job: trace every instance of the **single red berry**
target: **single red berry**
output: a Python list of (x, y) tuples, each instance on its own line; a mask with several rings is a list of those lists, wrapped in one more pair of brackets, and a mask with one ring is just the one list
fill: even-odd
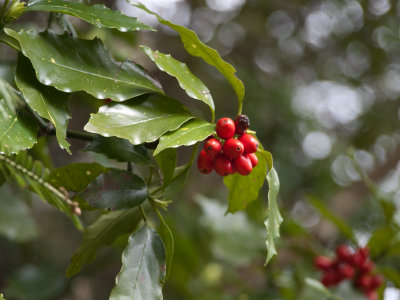
[(236, 171), (240, 174), (245, 176), (251, 173), (252, 170), (252, 166), (250, 158), (246, 155), (241, 155), (239, 156), (233, 160), (233, 166)]
[(323, 275), (320, 281), (323, 284), (327, 287), (335, 285), (339, 283), (342, 279), (338, 273), (335, 270), (329, 269)]
[(228, 158), (233, 159), (237, 157), (242, 154), (243, 154), (244, 150), (244, 146), (242, 142), (234, 138), (231, 138), (226, 141), (223, 146), (223, 152)]
[(366, 261), (359, 267), (359, 271), (361, 274), (365, 274), (370, 272), (372, 271), (374, 267), (374, 263), (372, 261), (368, 260)]
[(365, 248), (359, 248), (357, 252), (359, 253), (363, 261), (366, 261), (367, 257), (368, 259), (369, 253), (369, 248), (367, 247), (363, 247)]
[(348, 262), (348, 264), (351, 260), (352, 254), (349, 247), (345, 245), (339, 245), (336, 249), (336, 254), (339, 261), (344, 262)]
[(340, 264), (338, 268), (338, 272), (340, 273), (341, 277), (346, 278), (344, 279), (349, 279), (353, 277), (355, 273), (355, 271), (354, 267), (349, 264), (345, 263), (344, 264)]
[(314, 263), (315, 267), (322, 270), (327, 270), (333, 267), (333, 263), (334, 263), (333, 259), (330, 258), (325, 256), (317, 256), (316, 258), (315, 256)]
[(367, 300), (379, 300), (379, 298), (378, 293), (374, 290), (369, 290), (365, 292), (365, 296), (369, 299)]
[(371, 287), (374, 289), (379, 288), (384, 282), (384, 278), (380, 275), (374, 275), (373, 277), (372, 275), (372, 280)]
[(359, 268), (364, 264), (366, 260), (365, 259), (363, 254), (358, 251), (356, 251), (356, 252), (352, 254), (350, 261), (351, 264), (356, 267)]
[(223, 118), (219, 119), (216, 125), (216, 131), (219, 137), (223, 139), (227, 140), (233, 137), (235, 133), (235, 125), (232, 119), (228, 118)]
[(105, 99), (104, 100), (106, 104), (113, 102), (112, 101), (112, 99), (111, 98), (107, 98)]
[(220, 153), (222, 149), (222, 145), (219, 140), (218, 140), (214, 138), (209, 138), (204, 145), (204, 151), (209, 155), (214, 157)]
[(247, 129), (250, 125), (250, 123), (249, 119), (247, 115), (238, 115), (235, 120), (236, 132), (236, 134), (240, 135), (244, 134)]
[(356, 284), (357, 286), (365, 290), (369, 290), (372, 289), (373, 283), (373, 277), (369, 275), (362, 275), (357, 279)]
[(231, 174), (232, 170), (232, 164), (229, 158), (222, 154), (220, 154), (214, 159), (214, 163), (213, 166), (215, 170), (219, 175), (224, 176)]
[(255, 137), (249, 134), (244, 134), (238, 138), (243, 143), (244, 147), (244, 153), (248, 154), (253, 153), (256, 151), (259, 145), (259, 144)]
[(213, 162), (214, 158), (206, 153), (203, 149), (199, 154), (198, 158), (197, 163), (199, 171), (204, 174), (208, 174), (212, 172), (213, 168)]
[(249, 159), (250, 158), (252, 165), (253, 169), (258, 163), (258, 158), (255, 153), (251, 153), (249, 154), (248, 155)]

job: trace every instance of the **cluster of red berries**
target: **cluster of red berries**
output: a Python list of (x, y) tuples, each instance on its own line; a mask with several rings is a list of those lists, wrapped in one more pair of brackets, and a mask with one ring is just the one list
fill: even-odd
[(369, 253), (368, 248), (360, 248), (353, 252), (351, 250), (347, 245), (341, 245), (336, 248), (336, 258), (334, 259), (324, 256), (317, 256), (314, 261), (315, 266), (324, 272), (321, 281), (327, 287), (339, 284), (342, 281), (347, 279), (352, 280), (354, 286), (362, 291), (369, 300), (378, 300), (379, 298), (376, 290), (383, 284), (383, 280), (382, 276), (373, 274), (374, 264), (371, 260), (368, 259)]
[(201, 173), (208, 174), (215, 170), (220, 176), (226, 176), (237, 172), (242, 175), (246, 175), (250, 174), (252, 170), (258, 163), (258, 159), (255, 153), (259, 144), (255, 137), (245, 132), (249, 126), (249, 118), (245, 115), (239, 115), (234, 122), (231, 118), (223, 118), (219, 119), (216, 125), (216, 131), (218, 138), (212, 136), (206, 140), (203, 150), (199, 153), (197, 164)]

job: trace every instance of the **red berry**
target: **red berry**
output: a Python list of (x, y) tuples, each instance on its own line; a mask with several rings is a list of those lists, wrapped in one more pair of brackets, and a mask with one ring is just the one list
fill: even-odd
[(235, 133), (235, 125), (232, 119), (228, 118), (223, 118), (219, 119), (216, 125), (216, 131), (219, 137), (223, 139), (227, 140), (233, 137)]
[(342, 278), (344, 278), (349, 279), (353, 277), (355, 273), (355, 269), (350, 264), (344, 263), (345, 264), (340, 264), (338, 268), (338, 271)]
[(373, 277), (369, 275), (363, 275), (357, 279), (356, 284), (356, 285), (365, 290), (370, 290), (372, 288), (373, 284)]
[(214, 158), (206, 153), (203, 149), (199, 154), (197, 162), (198, 168), (202, 174), (208, 174), (212, 172), (213, 168), (213, 162)]
[(104, 100), (106, 104), (113, 102), (112, 101), (112, 99), (111, 98), (107, 98), (105, 99)]
[(232, 170), (232, 164), (229, 158), (222, 154), (220, 154), (214, 159), (214, 163), (213, 166), (215, 170), (219, 175), (224, 176), (231, 174)]
[(247, 129), (250, 125), (250, 123), (249, 119), (247, 115), (238, 115), (235, 120), (236, 134), (240, 135), (244, 134)]
[(233, 166), (236, 171), (240, 174), (245, 176), (251, 173), (252, 170), (252, 166), (250, 158), (246, 155), (241, 155), (239, 156), (233, 160)]
[(330, 269), (331, 270), (327, 270), (323, 275), (321, 279), (321, 283), (323, 284), (327, 287), (338, 284), (342, 279), (338, 273), (334, 270)]
[(314, 265), (319, 269), (323, 270), (327, 270), (333, 267), (334, 263), (334, 262), (331, 258), (324, 256), (317, 256), (314, 260)]
[(344, 245), (339, 245), (336, 249), (336, 253), (339, 261), (343, 262), (347, 262), (350, 263), (352, 255), (352, 254), (348, 246)]
[(374, 267), (374, 263), (372, 261), (368, 260), (366, 261), (359, 267), (359, 271), (361, 274), (365, 274), (371, 272)]
[(209, 155), (214, 157), (220, 153), (222, 149), (222, 145), (219, 140), (218, 140), (214, 138), (209, 138), (204, 145), (204, 151)]
[(250, 158), (252, 165), (253, 169), (258, 163), (258, 158), (255, 153), (251, 153), (249, 154), (248, 155), (249, 159)]
[(379, 297), (376, 291), (374, 290), (369, 290), (365, 292), (365, 294), (368, 299), (369, 300), (379, 300)]
[(374, 289), (379, 288), (384, 282), (384, 280), (382, 276), (378, 275), (374, 275), (373, 277), (372, 275), (372, 280), (371, 287)]
[(242, 142), (234, 138), (231, 138), (226, 141), (223, 146), (223, 152), (228, 158), (233, 159), (237, 157), (242, 154), (243, 154), (244, 150), (244, 146), (243, 146)]
[(369, 248), (367, 247), (363, 247), (365, 248), (359, 248), (357, 252), (359, 253), (363, 261), (364, 261), (368, 258), (369, 254)]
[(238, 138), (243, 143), (244, 147), (244, 153), (248, 154), (253, 153), (257, 150), (259, 144), (255, 137), (249, 134), (244, 134)]
[(358, 251), (351, 256), (350, 263), (354, 266), (358, 268), (360, 268), (365, 262), (364, 255)]

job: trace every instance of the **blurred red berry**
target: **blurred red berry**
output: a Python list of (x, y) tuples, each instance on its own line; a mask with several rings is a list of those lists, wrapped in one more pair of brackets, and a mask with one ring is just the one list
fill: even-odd
[(342, 262), (350, 262), (351, 260), (352, 255), (351, 251), (349, 247), (345, 245), (340, 245), (336, 248), (336, 252), (338, 260)]
[(359, 268), (359, 272), (362, 274), (366, 274), (372, 271), (374, 267), (374, 263), (372, 261), (368, 260), (366, 260)]
[(244, 146), (242, 142), (237, 139), (233, 138), (231, 138), (226, 141), (223, 146), (223, 152), (228, 158), (233, 159), (237, 157), (242, 154), (243, 154), (244, 150)]
[(370, 290), (372, 288), (373, 282), (373, 277), (369, 275), (361, 275), (356, 281), (356, 285), (361, 288), (365, 290)]
[(253, 169), (258, 163), (258, 158), (256, 154), (255, 153), (252, 153), (248, 154), (248, 156), (251, 161)]
[(323, 275), (321, 279), (321, 283), (325, 285), (327, 287), (335, 285), (339, 283), (342, 279), (338, 273), (335, 270), (331, 269), (329, 270), (327, 270)]
[(327, 270), (333, 267), (334, 263), (334, 262), (331, 258), (324, 256), (317, 256), (314, 260), (314, 265), (319, 269), (323, 270)]
[(219, 140), (218, 140), (214, 138), (211, 138), (207, 140), (204, 145), (204, 149), (207, 154), (214, 157), (220, 153), (222, 149), (222, 145)]
[(371, 287), (374, 289), (379, 288), (384, 282), (384, 278), (380, 275), (374, 275), (373, 277), (372, 275), (372, 280)]
[(208, 174), (212, 172), (213, 168), (213, 162), (214, 158), (206, 153), (205, 150), (202, 150), (199, 155), (198, 158), (197, 163), (199, 171), (204, 174)]
[(354, 267), (349, 264), (345, 263), (344, 264), (340, 264), (338, 268), (338, 272), (340, 273), (341, 277), (348, 279), (352, 278), (354, 276), (355, 272), (355, 271)]
[(223, 139), (227, 140), (233, 137), (235, 133), (235, 125), (232, 119), (228, 118), (223, 118), (219, 119), (216, 125), (216, 131), (219, 137)]
[(370, 291), (366, 291), (365, 294), (368, 299), (369, 300), (379, 300), (379, 298), (378, 293), (374, 290), (368, 290)]

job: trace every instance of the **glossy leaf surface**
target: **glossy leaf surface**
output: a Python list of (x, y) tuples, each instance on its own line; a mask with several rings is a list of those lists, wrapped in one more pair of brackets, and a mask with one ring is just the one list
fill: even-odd
[(140, 230), (131, 234), (128, 241), (128, 244), (122, 255), (122, 268), (116, 279), (116, 285), (112, 291), (110, 296), (110, 300), (152, 300), (163, 299), (162, 292), (162, 283), (165, 279), (166, 265), (166, 259), (165, 250), (161, 239), (156, 232), (152, 228), (145, 224)]
[(155, 154), (155, 159), (163, 175), (163, 182), (164, 186), (166, 186), (172, 181), (174, 174), (176, 165), (177, 157), (177, 150), (172, 148), (168, 148), (160, 152), (156, 155)]
[(138, 176), (128, 171), (114, 169), (116, 170), (110, 170), (105, 173), (101, 174), (91, 183), (87, 187), (79, 196), (88, 202), (90, 206), (97, 208), (109, 209), (113, 210), (120, 209), (124, 209), (138, 206), (146, 200), (148, 195), (146, 183)]
[(77, 1), (47, 0), (35, 0), (28, 3), (27, 11), (43, 11), (54, 12), (71, 15), (84, 20), (98, 27), (115, 28), (122, 32), (147, 29), (152, 30), (154, 29), (142, 23), (136, 18), (127, 16), (118, 11), (112, 10), (103, 5), (96, 4), (92, 5), (86, 5), (81, 2)]
[(100, 39), (86, 40), (71, 37), (67, 34), (59, 35), (49, 31), (39, 33), (32, 29), (27, 31), (23, 30), (19, 32), (9, 29), (5, 29), (6, 33), (16, 39), (20, 44), (23, 54), (30, 59), (40, 82), (46, 85), (50, 85), (65, 92), (85, 91), (100, 99), (111, 98), (115, 101), (121, 101), (147, 93), (154, 92), (162, 93), (156, 82), (139, 66), (129, 61), (117, 62), (112, 59)]
[(132, 145), (128, 140), (120, 138), (114, 137), (105, 137), (100, 135), (96, 135), (94, 139), (84, 148), (84, 151), (92, 151), (98, 153), (104, 154), (111, 159), (115, 159), (121, 162), (130, 162), (138, 164), (149, 164), (150, 160), (146, 148), (142, 145)]
[(155, 62), (159, 69), (163, 71), (176, 78), (181, 88), (185, 90), (188, 95), (193, 98), (201, 101), (205, 103), (209, 106), (211, 110), (212, 116), (214, 116), (215, 106), (211, 94), (209, 90), (201, 80), (193, 74), (191, 72), (188, 68), (187, 65), (173, 58), (171, 55), (162, 53), (157, 50), (155, 51), (145, 46), (141, 46), (145, 53)]
[(15, 93), (14, 89), (7, 83), (1, 80), (0, 81), (0, 148), (9, 154), (20, 152), (18, 151), (33, 147), (37, 140), (36, 136), (38, 128), (33, 117), (26, 112), (23, 107), (23, 103)]
[(174, 130), (193, 117), (187, 109), (187, 108), (177, 101), (171, 98), (160, 95), (144, 95), (122, 103), (115, 103), (105, 106), (101, 106), (97, 114), (92, 114), (88, 123), (85, 127), (85, 130), (105, 136), (116, 136), (122, 138), (128, 139), (132, 144), (136, 145), (157, 140), (162, 135), (167, 131)]
[(68, 122), (70, 118), (68, 104), (69, 94), (61, 92), (53, 87), (43, 85), (36, 79), (34, 70), (31, 64), (27, 58), (20, 54), (18, 58), (15, 81), (19, 89), (21, 90), (28, 105), (42, 117), (48, 120), (53, 124), (56, 131), (57, 140), (61, 148), (65, 149), (70, 153), (69, 147), (70, 145), (66, 140), (66, 133)]
[(199, 141), (202, 141), (212, 134), (215, 130), (215, 125), (207, 122), (201, 119), (195, 119), (191, 120), (183, 125), (178, 129), (172, 132), (169, 132), (162, 136), (158, 145), (154, 152), (154, 156), (166, 148), (176, 148), (180, 146), (187, 146), (192, 145)]

